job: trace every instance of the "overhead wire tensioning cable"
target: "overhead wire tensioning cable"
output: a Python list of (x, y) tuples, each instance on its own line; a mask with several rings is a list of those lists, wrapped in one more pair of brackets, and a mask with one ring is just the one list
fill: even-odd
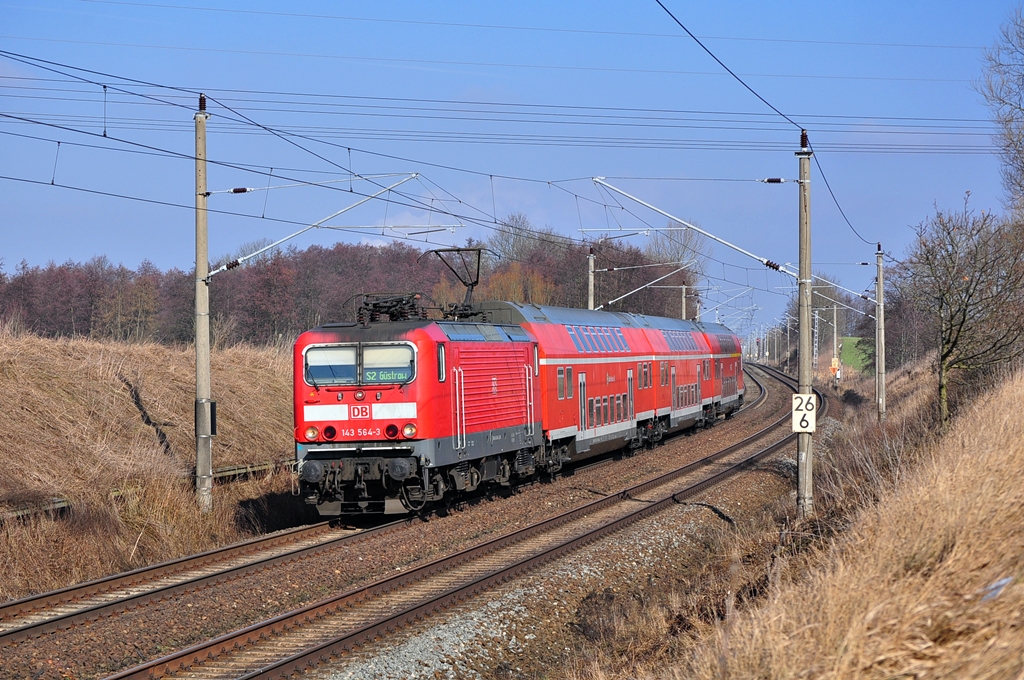
[[(736, 74), (709, 49), (659, 0), (654, 1), (709, 55), (736, 80), (746, 89), (772, 110), (799, 129), (806, 129), (774, 106), (758, 93)], [(865, 239), (853, 226), (838, 201), (821, 167), (820, 162), (815, 154), (815, 163), (837, 208), (845, 221), (856, 236), (865, 243), (869, 245), (874, 245), (874, 243)], [(808, 148), (813, 149), (808, 141)]]

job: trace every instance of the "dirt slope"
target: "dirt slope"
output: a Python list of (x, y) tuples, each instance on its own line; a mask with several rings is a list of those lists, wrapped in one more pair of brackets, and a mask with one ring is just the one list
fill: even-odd
[(1024, 461), (1024, 420), (1013, 406), (1024, 400), (1024, 377), (1011, 380), (961, 414), (953, 430), (926, 453), (918, 467), (900, 479), (878, 504), (864, 509), (833, 547), (820, 567), (771, 594), (767, 604), (743, 613), (719, 627), (711, 643), (698, 651), (691, 663), (674, 671), (678, 677), (845, 678), (1021, 678), (1024, 671), (1024, 487), (1020, 482)]
[[(287, 495), (287, 476), (282, 474), (242, 484), (217, 486), (214, 516), (200, 517), (195, 510), (189, 476), (194, 464), (194, 354), (190, 349), (148, 344), (126, 344), (77, 339), (52, 340), (0, 329), (0, 512), (60, 495), (72, 501), (72, 517), (6, 521), (0, 527), (0, 597), (13, 597), (227, 542), (274, 524), (272, 500)], [(218, 432), (213, 445), (213, 467), (286, 459), (292, 455), (289, 351), (238, 346), (212, 353), (213, 398), (218, 402)]]

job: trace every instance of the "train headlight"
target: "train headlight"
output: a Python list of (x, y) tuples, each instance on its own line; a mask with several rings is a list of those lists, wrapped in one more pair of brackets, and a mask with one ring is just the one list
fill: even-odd
[(323, 432), (325, 439), (332, 440), (336, 437), (337, 431), (335, 427), (329, 425), (329, 426), (325, 427)]
[(306, 428), (304, 434), (306, 439), (311, 441), (317, 439), (319, 432), (318, 428), (314, 426), (310, 426)]
[(403, 427), (402, 432), (403, 436), (407, 438), (415, 437), (417, 430), (416, 425), (412, 423), (408, 423)]
[(390, 439), (394, 439), (398, 437), (399, 431), (398, 427), (394, 424), (388, 424), (385, 428), (385, 435)]
[(354, 393), (354, 397), (357, 401), (361, 401), (365, 398), (365, 394), (363, 390), (359, 390)]

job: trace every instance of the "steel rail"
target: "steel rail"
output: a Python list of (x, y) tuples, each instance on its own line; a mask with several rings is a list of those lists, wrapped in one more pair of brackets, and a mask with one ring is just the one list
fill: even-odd
[[(760, 431), (711, 455), (648, 481), (602, 498), (525, 528), (472, 547), (401, 574), (382, 579), (271, 619), (113, 675), (109, 680), (121, 680), (162, 677), (179, 673), (204, 662), (246, 647), (321, 618), (333, 615), (357, 603), (372, 599), (491, 554), (500, 549), (515, 545), (622, 502), (635, 501), (634, 497), (708, 465), (763, 438), (790, 419), (787, 414)], [(786, 445), (793, 438), (790, 434), (784, 439), (712, 476), (666, 498), (558, 546), (481, 577), (468, 584), (437, 596), (404, 611), (292, 656), (243, 677), (285, 677), (294, 671), (315, 665), (328, 656), (340, 653), (394, 630), (429, 613), (467, 598), (484, 589), (596, 540), (611, 532), (716, 484), (756, 461)], [(762, 396), (768, 393), (762, 384)]]
[[(285, 545), (311, 539), (332, 531), (329, 521), (298, 528), (158, 564), (6, 603), (0, 609), (0, 624), (13, 619), (39, 616), (41, 611), (119, 590), (139, 587), (145, 584), (269, 550)], [(222, 581), (229, 580), (285, 562), (305, 558), (326, 550), (337, 548), (339, 544), (365, 540), (415, 520), (415, 518), (404, 518), (398, 521), (355, 533), (344, 534), (300, 549), (270, 556), (223, 570), (144, 591), (6, 630), (0, 632), (0, 647), (70, 627), (76, 624), (119, 612)]]

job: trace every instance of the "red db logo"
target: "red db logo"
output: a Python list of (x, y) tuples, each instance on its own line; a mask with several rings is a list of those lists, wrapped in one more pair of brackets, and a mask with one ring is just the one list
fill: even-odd
[(352, 419), (370, 419), (370, 405), (352, 405), (350, 409)]

